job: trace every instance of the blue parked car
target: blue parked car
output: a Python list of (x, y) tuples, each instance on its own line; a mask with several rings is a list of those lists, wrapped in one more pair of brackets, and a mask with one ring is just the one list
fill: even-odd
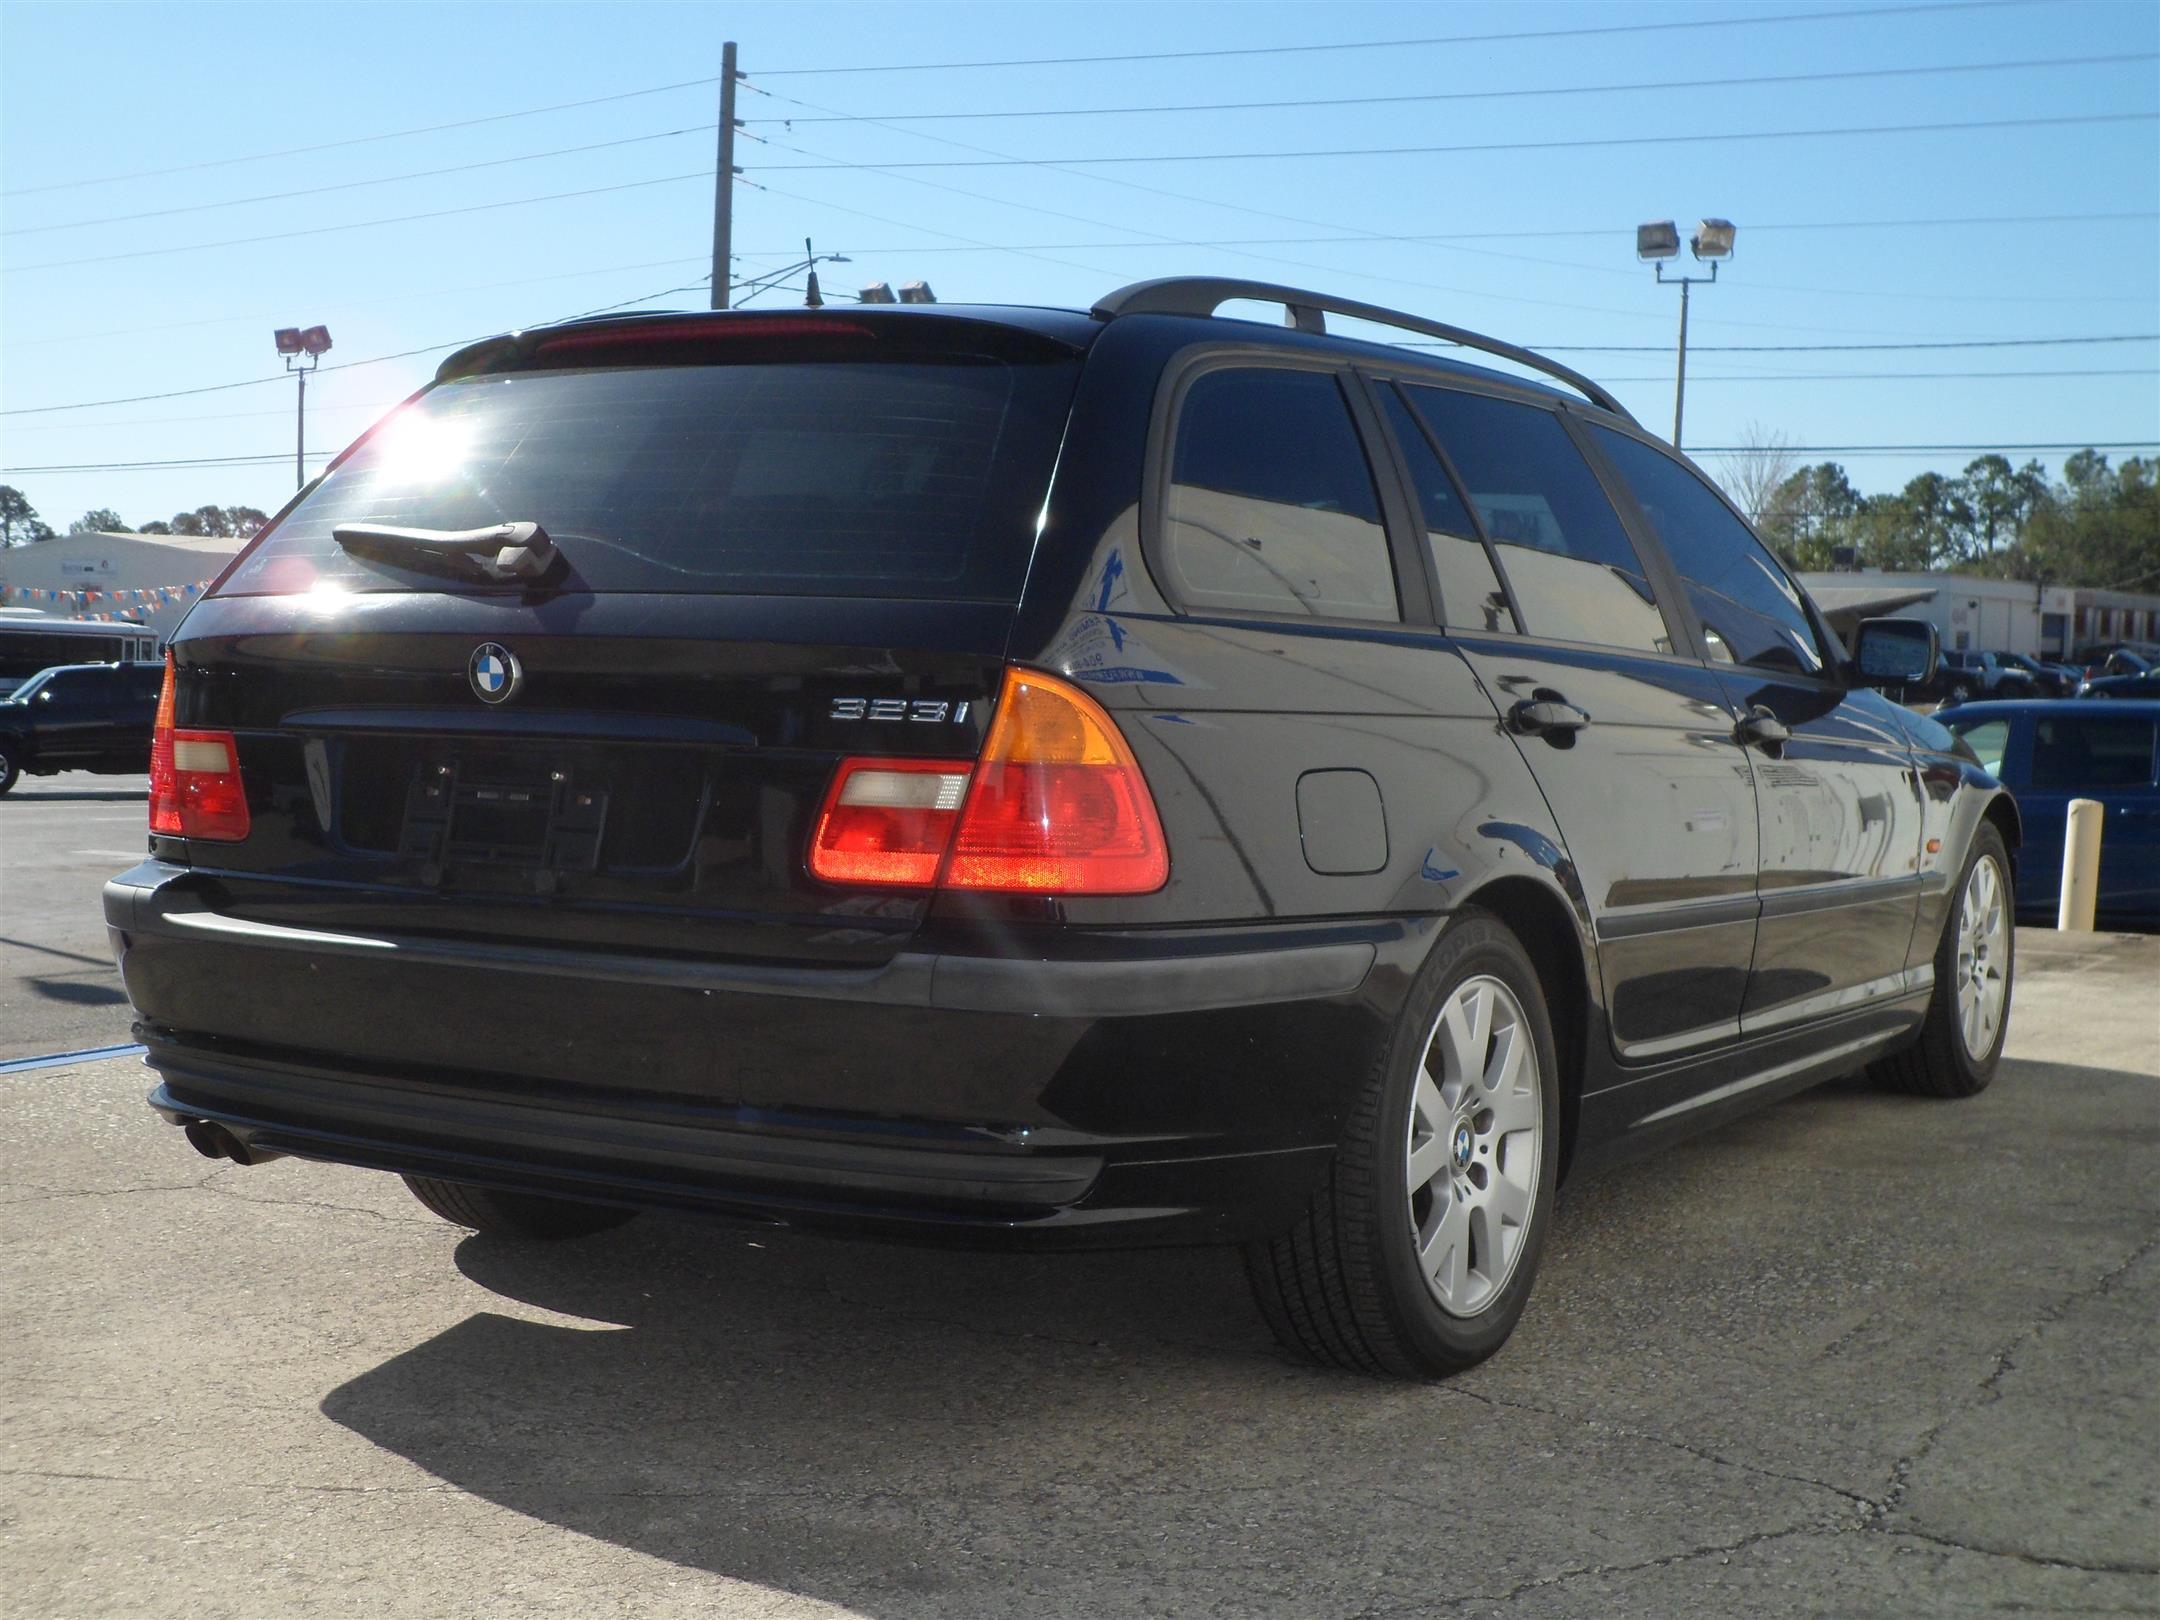
[(1982, 766), (2011, 789), (2023, 818), (2025, 835), (2016, 870), (2017, 910), (2021, 918), (2053, 918), (2058, 902), (2067, 805), (2072, 798), (2091, 798), (2106, 806), (2097, 909), (2102, 923), (2160, 927), (2160, 762), (2156, 762), (2156, 740), (2160, 740), (2160, 701), (2131, 698), (2101, 704), (2036, 701), (1978, 702), (1935, 717), (1973, 749)]

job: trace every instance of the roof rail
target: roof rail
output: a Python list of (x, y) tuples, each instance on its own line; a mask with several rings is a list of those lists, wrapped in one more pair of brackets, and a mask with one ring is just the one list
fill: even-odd
[(1211, 317), (1223, 302), (1242, 300), (1283, 304), (1289, 324), (1301, 333), (1325, 334), (1324, 311), (1430, 336), (1500, 357), (1549, 375), (1575, 389), (1596, 405), (1631, 422), (1635, 419), (1608, 390), (1565, 365), (1521, 347), (1471, 331), (1388, 308), (1276, 284), (1217, 277), (1167, 277), (1126, 285), (1096, 302), (1091, 313), (1104, 321), (1139, 312)]

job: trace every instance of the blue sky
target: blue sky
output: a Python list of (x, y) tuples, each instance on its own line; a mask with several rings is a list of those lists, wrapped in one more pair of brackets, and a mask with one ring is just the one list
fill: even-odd
[[(1877, 6), (1814, 0), (1766, 4), (881, 4), (870, 5), (0, 5), (0, 420), (0, 467), (56, 528), (93, 505), (138, 522), (211, 501), (275, 508), (292, 488), (292, 391), (270, 346), (273, 326), (326, 322), (337, 346), (309, 393), (310, 449), (331, 452), (428, 375), (440, 352), (356, 365), (684, 287), (709, 268), (715, 88), (717, 68), (723, 38), (738, 39), (746, 80), (735, 235), (741, 276), (786, 265), (805, 236), (853, 261), (822, 270), (828, 292), (926, 278), (944, 300), (1082, 305), (1128, 279), (1200, 271), (1316, 285), (1538, 345), (1643, 345), (1650, 353), (1569, 353), (1662, 433), (1670, 428), (1676, 295), (1632, 259), (1637, 220), (1725, 215), (1739, 224), (1738, 256), (1693, 305), (1687, 444), (1731, 445), (1757, 426), (1798, 446), (2160, 440), (2160, 344), (1731, 353), (1730, 345), (1885, 344), (2160, 333), (2160, 5), (2052, 0), (1866, 15)], [(1065, 65), (886, 71), (892, 65), (1242, 49), (1528, 33), (1553, 37)], [(1750, 132), (2117, 116), (2135, 120), (1760, 140)], [(1871, 490), (1970, 455), (1833, 455)], [(264, 464), (92, 472), (17, 472), (34, 466), (265, 455)], [(1487, 149), (1197, 162), (1190, 155), (1395, 147)], [(57, 413), (38, 408), (256, 379), (262, 385)], [(1134, 113), (1077, 110), (1294, 100), (1341, 105)], [(1921, 73), (2042, 58), (2071, 65)], [(912, 114), (1032, 114), (893, 123)], [(698, 286), (653, 306), (703, 305)], [(600, 105), (495, 118), (600, 96)], [(1692, 81), (1856, 75), (1710, 86)]]

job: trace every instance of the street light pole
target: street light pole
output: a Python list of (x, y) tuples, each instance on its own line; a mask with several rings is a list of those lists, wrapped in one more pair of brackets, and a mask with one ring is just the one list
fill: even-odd
[(274, 336), (277, 351), (283, 358), (287, 370), (296, 376), (298, 383), (298, 403), (296, 425), (296, 488), (304, 488), (307, 482), (305, 470), (305, 390), (308, 376), (319, 363), (321, 354), (332, 348), (332, 339), (326, 327), (319, 325), (305, 329), (295, 328), (276, 329)]
[(1704, 219), (1689, 242), (1694, 258), (1709, 265), (1708, 276), (1666, 276), (1663, 262), (1678, 256), (1679, 240), (1676, 226), (1671, 220), (1646, 223), (1637, 228), (1637, 258), (1654, 263), (1655, 278), (1659, 284), (1677, 284), (1681, 290), (1677, 351), (1673, 443), (1677, 450), (1682, 442), (1691, 285), (1716, 283), (1721, 262), (1731, 257), (1736, 230), (1729, 220)]

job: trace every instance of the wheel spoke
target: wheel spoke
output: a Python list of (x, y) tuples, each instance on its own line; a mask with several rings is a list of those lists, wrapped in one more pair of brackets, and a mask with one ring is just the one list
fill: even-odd
[[(1444, 1133), (1437, 1132), (1412, 1147), (1408, 1159), (1407, 1188), (1413, 1196), (1446, 1172), (1449, 1159), (1449, 1141)], [(1435, 1190), (1435, 1197), (1443, 1199), (1449, 1197), (1449, 1188), (1443, 1184)]]
[(1527, 1223), (1532, 1203), (1532, 1195), (1528, 1187), (1519, 1184), (1504, 1173), (1496, 1172), (1489, 1181), (1484, 1200), (1485, 1207), (1495, 1220), (1520, 1228)]
[(1503, 1137), (1537, 1129), (1542, 1122), (1541, 1100), (1533, 1089), (1525, 1086), (1500, 1092), (1491, 1097), (1488, 1104), (1493, 1116), (1493, 1133)]

